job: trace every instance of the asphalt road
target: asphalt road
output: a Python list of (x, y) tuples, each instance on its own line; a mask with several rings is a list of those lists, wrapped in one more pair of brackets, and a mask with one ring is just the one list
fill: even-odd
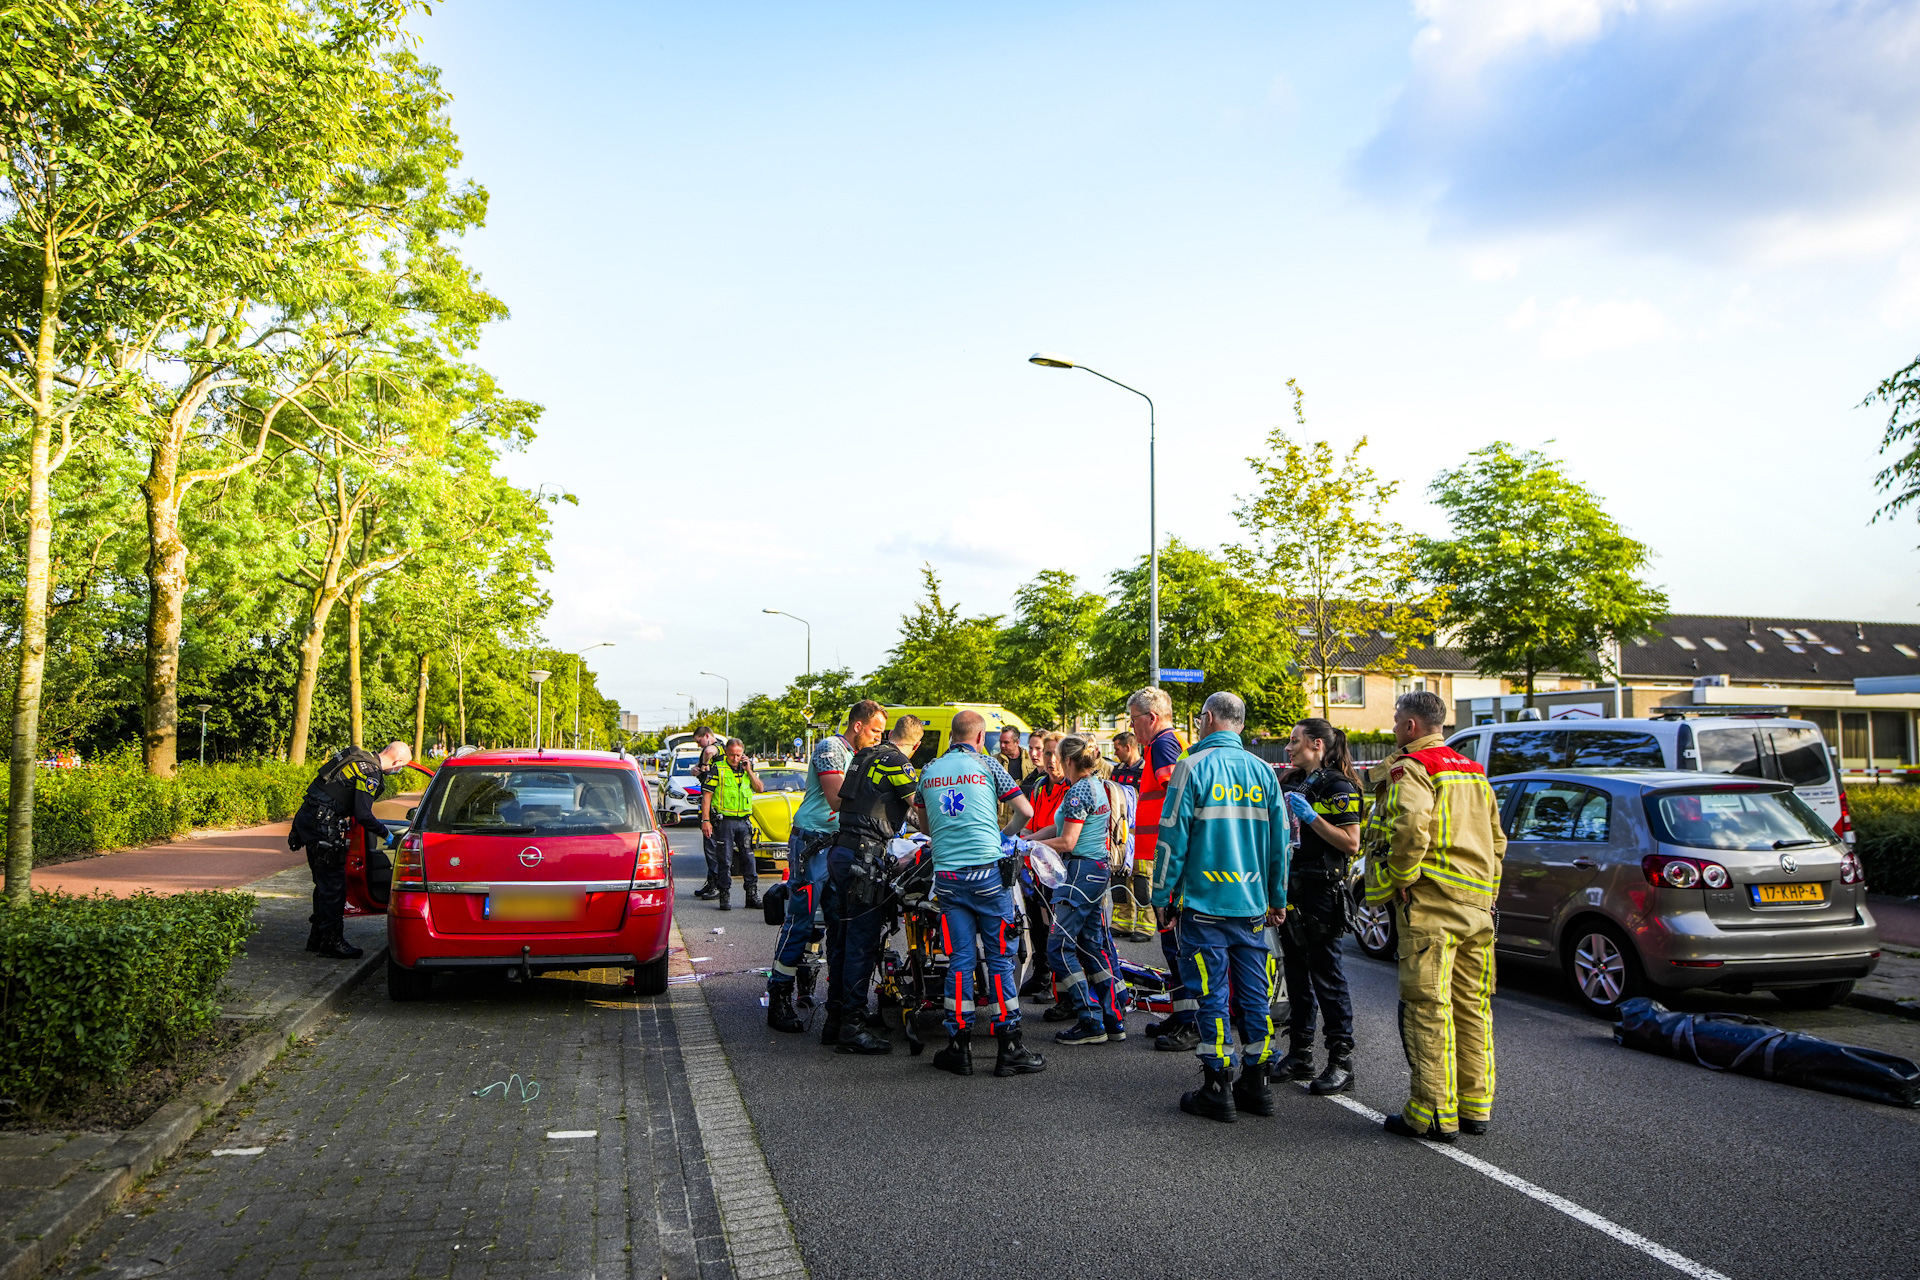
[[(760, 974), (778, 933), (750, 912), (721, 913), (688, 897), (704, 876), (693, 831), (674, 833), (681, 924), (733, 1068), (814, 1276), (943, 1275), (962, 1270), (1022, 1275), (1674, 1276), (1675, 1268), (1426, 1145), (1384, 1135), (1368, 1118), (1292, 1087), (1279, 1091), (1277, 1116), (1224, 1126), (1180, 1114), (1176, 1099), (1200, 1074), (1191, 1055), (1156, 1053), (1137, 1029), (1125, 1044), (1059, 1048), (1030, 1004), (1027, 1036), (1048, 1052), (1049, 1070), (1035, 1077), (955, 1079), (899, 1048), (890, 1057), (852, 1058), (765, 1028)], [(1710, 1270), (1732, 1277), (1920, 1275), (1920, 1220), (1912, 1210), (1920, 1173), (1920, 1114), (1703, 1070), (1615, 1046), (1609, 1028), (1560, 997), (1554, 977), (1510, 969), (1495, 1004), (1499, 1086), (1493, 1132), (1457, 1148)], [(1394, 971), (1353, 953), (1348, 960), (1358, 1019), (1358, 1101), (1382, 1113), (1401, 1105), (1406, 1075), (1395, 1027)], [(1847, 1041), (1920, 1054), (1920, 1024), (1850, 1009), (1794, 1015), (1764, 996), (1716, 1002)], [(1156, 947), (1128, 946), (1135, 958), (1158, 963)]]
[[(1176, 1098), (1199, 1079), (1190, 1055), (1155, 1053), (1138, 1030), (1125, 1044), (1060, 1049), (1031, 1005), (1029, 1031), (1051, 1063), (1038, 1077), (956, 1079), (907, 1054), (855, 1059), (766, 1029), (759, 998), (776, 931), (745, 910), (722, 913), (690, 896), (705, 874), (693, 830), (674, 832), (678, 922), (768, 1165), (815, 1277), (942, 1276), (964, 1272), (1040, 1276), (1673, 1276), (1660, 1248), (1701, 1277), (1912, 1276), (1920, 1272), (1920, 1223), (1912, 1209), (1920, 1158), (1920, 1115), (1711, 1072), (1614, 1047), (1607, 1028), (1561, 999), (1551, 978), (1508, 972), (1496, 1008), (1500, 1082), (1494, 1133), (1456, 1147), (1487, 1164), (1469, 1168), (1333, 1102), (1282, 1089), (1277, 1116), (1222, 1126), (1180, 1114)], [(254, 1084), (66, 1258), (59, 1274), (119, 1276), (724, 1276), (729, 1270), (711, 1168), (717, 1134), (698, 1133), (676, 1013), (620, 989), (612, 972), (519, 985), (473, 979), (445, 986), (429, 1003), (390, 1005), (377, 979), (319, 1036)], [(1404, 1080), (1390, 967), (1354, 957), (1361, 1104), (1381, 1113), (1399, 1106)], [(1833, 1037), (1920, 1056), (1920, 1024), (1849, 1009), (1794, 1015), (1759, 997), (1725, 1003)], [(1518, 1178), (1652, 1243), (1637, 1249), (1509, 1185)]]

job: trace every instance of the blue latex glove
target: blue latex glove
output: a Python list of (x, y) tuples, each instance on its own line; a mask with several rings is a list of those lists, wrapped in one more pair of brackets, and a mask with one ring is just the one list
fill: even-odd
[(1303, 825), (1310, 825), (1318, 816), (1309, 801), (1300, 792), (1286, 792), (1285, 798), (1288, 809)]

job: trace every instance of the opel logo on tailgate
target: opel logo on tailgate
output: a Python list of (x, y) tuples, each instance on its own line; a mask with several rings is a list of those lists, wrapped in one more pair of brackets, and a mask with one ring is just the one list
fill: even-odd
[(520, 852), (519, 859), (524, 866), (531, 868), (540, 864), (543, 860), (543, 852), (535, 846), (528, 846)]
[(1797, 874), (1798, 866), (1797, 860), (1792, 853), (1785, 853), (1780, 856), (1780, 864), (1783, 870), (1789, 874)]

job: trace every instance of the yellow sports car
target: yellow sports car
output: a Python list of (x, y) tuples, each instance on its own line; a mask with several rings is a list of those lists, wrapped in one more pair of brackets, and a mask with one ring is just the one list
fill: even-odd
[(786, 856), (793, 815), (800, 805), (806, 785), (807, 770), (800, 767), (778, 766), (758, 770), (765, 789), (753, 797), (754, 847), (757, 871), (762, 878), (783, 879), (786, 873)]

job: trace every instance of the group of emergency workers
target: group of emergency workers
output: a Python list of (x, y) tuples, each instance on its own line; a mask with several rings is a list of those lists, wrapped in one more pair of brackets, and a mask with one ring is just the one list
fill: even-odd
[[(1391, 903), (1399, 933), (1399, 1026), (1411, 1077), (1408, 1101), (1384, 1122), (1389, 1132), (1444, 1141), (1488, 1131), (1494, 1090), (1492, 909), (1506, 843), (1483, 769), (1442, 744), (1443, 704), (1424, 690), (1403, 695), (1394, 705), (1395, 752), (1360, 778), (1341, 732), (1320, 718), (1297, 723), (1283, 774), (1244, 747), (1245, 703), (1231, 692), (1207, 698), (1194, 744), (1182, 749), (1165, 692), (1149, 686), (1128, 699), (1131, 727), (1108, 770), (1090, 739), (1033, 733), (1026, 760), (1011, 729), (989, 750), (984, 718), (969, 710), (955, 714), (946, 751), (916, 771), (911, 763), (925, 726), (868, 700), (853, 706), (845, 729), (815, 746), (789, 840), (789, 899), (767, 986), (767, 1025), (788, 1034), (806, 1030), (794, 1001), (796, 976), (821, 911), (829, 980), (821, 1042), (847, 1054), (886, 1054), (892, 1047), (868, 1003), (886, 926), (886, 844), (906, 829), (932, 838), (933, 894), (949, 964), (943, 1001), (948, 1042), (932, 1064), (960, 1076), (974, 1074), (971, 1032), (979, 1011), (996, 1043), (995, 1076), (1040, 1073), (1046, 1061), (1022, 1042), (1020, 997), (1055, 995), (1047, 1020), (1072, 1022), (1054, 1040), (1078, 1046), (1126, 1039), (1127, 992), (1107, 908), (1142, 941), (1148, 906), (1168, 968), (1169, 1016), (1145, 1028), (1158, 1050), (1196, 1052), (1204, 1081), (1179, 1099), (1183, 1112), (1222, 1121), (1274, 1113), (1272, 1081), (1305, 1081), (1313, 1094), (1341, 1093), (1354, 1085), (1354, 1016), (1340, 949), (1350, 925), (1352, 860), (1366, 854), (1366, 900)], [(1065, 871), (1047, 893), (1022, 874), (1020, 848), (1055, 852)], [(1274, 1057), (1276, 976), (1283, 965), (1289, 993), (1288, 1053)], [(1033, 979), (1017, 985), (1022, 923), (1040, 931)], [(1314, 1073), (1316, 1009), (1329, 1054), (1324, 1071)]]

